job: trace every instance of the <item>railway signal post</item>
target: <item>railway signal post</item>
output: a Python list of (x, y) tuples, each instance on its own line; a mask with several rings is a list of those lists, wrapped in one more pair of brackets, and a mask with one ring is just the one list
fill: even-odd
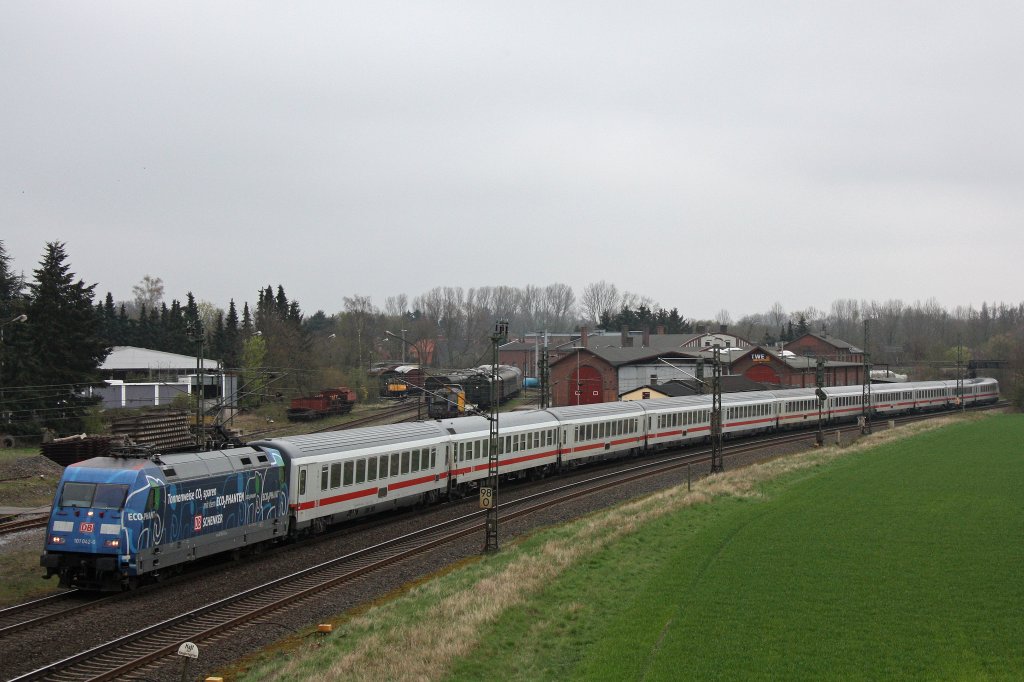
[(498, 403), (499, 399), (498, 388), (498, 369), (499, 347), (508, 337), (508, 321), (498, 321), (491, 336), (492, 348), (492, 358), (490, 392), (490, 422), (488, 456), (488, 476), (486, 485), (480, 488), (480, 506), (486, 510), (484, 553), (494, 553), (499, 550), (498, 533), (499, 447), (500, 439), (498, 425)]
[(203, 350), (204, 340), (204, 331), (200, 320), (194, 320), (187, 323), (186, 332), (188, 338), (197, 344), (196, 385), (196, 441), (198, 450), (205, 450), (205, 419), (204, 408), (205, 384)]
[(724, 472), (722, 446), (722, 401), (721, 378), (722, 372), (720, 348), (717, 344), (713, 351), (712, 407), (711, 418), (711, 438), (712, 442), (711, 465), (711, 474)]
[(965, 408), (963, 397), (964, 395), (964, 382), (962, 356), (962, 345), (958, 337), (957, 357), (956, 386), (956, 405), (962, 412)]
[(816, 396), (818, 400), (818, 419), (816, 440), (817, 446), (823, 446), (824, 442), (823, 429), (823, 406), (827, 397), (823, 390), (825, 381), (824, 362), (823, 358), (818, 358), (816, 362)]
[(869, 320), (865, 319), (864, 324), (863, 381), (862, 388), (862, 435), (872, 434), (870, 402), (871, 404), (871, 370), (870, 357), (868, 351), (869, 327)]

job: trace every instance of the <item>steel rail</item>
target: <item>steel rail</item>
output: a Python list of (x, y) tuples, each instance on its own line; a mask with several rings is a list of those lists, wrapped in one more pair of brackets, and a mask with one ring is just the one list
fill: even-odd
[[(320, 593), (387, 566), (482, 530), (485, 511), (479, 510), (378, 544), (285, 576), (151, 626), (15, 678), (11, 682), (45, 679), (100, 681), (117, 678), (175, 653), (182, 642), (210, 639), (231, 629), (249, 624), (269, 613), (291, 608)], [(514, 519), (593, 493), (710, 460), (709, 449), (674, 455), (525, 496), (503, 504), (502, 521)], [(805, 430), (742, 443), (730, 443), (723, 454), (732, 456), (769, 446), (808, 440), (809, 433)], [(912, 421), (950, 414), (944, 411), (936, 411), (925, 415), (909, 415), (894, 420)], [(850, 425), (842, 430), (859, 431), (859, 427)]]

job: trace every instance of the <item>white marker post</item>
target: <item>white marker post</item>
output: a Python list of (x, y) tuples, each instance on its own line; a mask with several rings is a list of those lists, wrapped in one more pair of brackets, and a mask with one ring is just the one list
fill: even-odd
[(191, 642), (186, 641), (180, 645), (177, 654), (185, 658), (181, 681), (186, 682), (188, 678), (188, 672), (190, 664), (193, 659), (198, 659), (199, 651), (197, 645)]

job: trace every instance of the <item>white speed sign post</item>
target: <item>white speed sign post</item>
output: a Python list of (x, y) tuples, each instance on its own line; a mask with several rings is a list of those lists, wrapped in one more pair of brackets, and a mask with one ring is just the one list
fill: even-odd
[(191, 642), (186, 641), (179, 646), (177, 654), (185, 659), (181, 678), (183, 682), (188, 679), (188, 671), (191, 661), (198, 658), (199, 652), (197, 645)]

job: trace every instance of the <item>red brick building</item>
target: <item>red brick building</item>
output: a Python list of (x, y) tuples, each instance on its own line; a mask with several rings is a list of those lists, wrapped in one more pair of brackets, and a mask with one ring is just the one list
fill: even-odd
[(798, 356), (824, 359), (845, 362), (863, 363), (864, 357), (864, 351), (850, 343), (824, 333), (822, 334), (807, 333), (784, 345), (784, 350), (790, 351)]
[[(785, 387), (814, 387), (816, 383), (816, 371), (817, 357), (800, 357), (793, 355), (778, 355), (760, 346), (756, 346), (732, 358), (731, 369), (732, 373), (760, 383)], [(825, 386), (858, 385), (863, 382), (863, 363), (825, 359)]]

